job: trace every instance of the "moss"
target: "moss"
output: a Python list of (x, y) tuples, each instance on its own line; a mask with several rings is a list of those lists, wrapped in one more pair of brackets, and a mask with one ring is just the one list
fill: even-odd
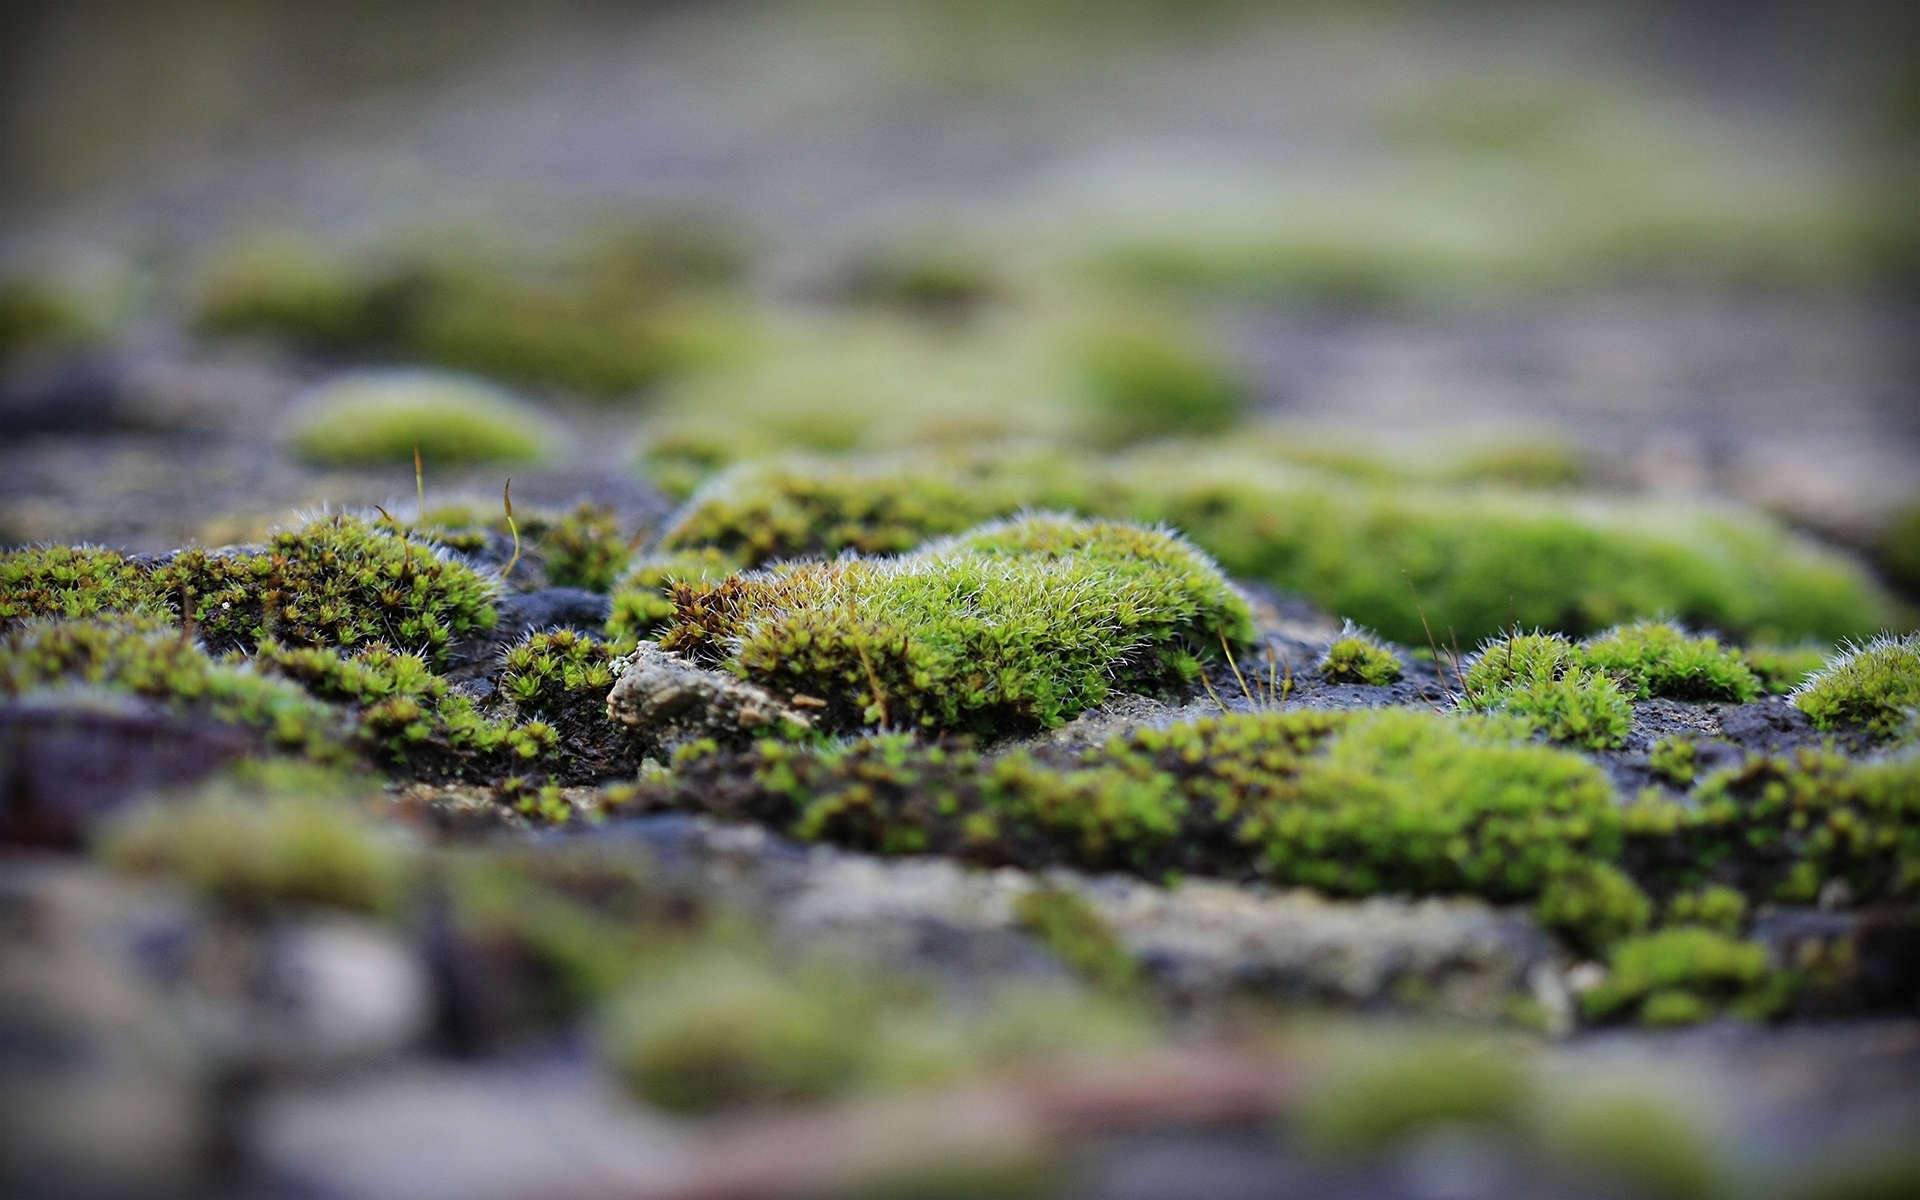
[(374, 914), (392, 912), (404, 895), (408, 863), (404, 851), (353, 807), (356, 789), (335, 776), (308, 769), (291, 771), (284, 768), (268, 779), (240, 776), (216, 782), (189, 796), (141, 806), (113, 822), (103, 833), (98, 853), (120, 869), (171, 877), (224, 908), (251, 913), (292, 905), (316, 905)]
[(672, 597), (675, 584), (713, 584), (739, 571), (740, 565), (717, 549), (705, 548), (698, 550), (652, 554), (635, 561), (612, 585), (611, 609), (605, 632), (615, 643), (624, 645), (643, 637), (652, 637), (670, 625), (676, 611)]
[(1400, 1141), (1436, 1126), (1464, 1123), (1503, 1126), (1514, 1120), (1527, 1094), (1526, 1078), (1509, 1057), (1488, 1046), (1438, 1039), (1425, 1045), (1398, 1045), (1393, 1051), (1346, 1062), (1307, 1095), (1296, 1120), (1301, 1141), (1316, 1153), (1354, 1158), (1372, 1156)]
[(1685, 806), (1642, 805), (1629, 814), (1636, 836), (1662, 848), (1663, 857), (1646, 868), (1683, 886), (1696, 886), (1712, 877), (1733, 885), (1745, 895), (1811, 904), (1826, 881), (1841, 878), (1860, 901), (1910, 895), (1920, 886), (1920, 759), (1909, 756), (1858, 764), (1834, 752), (1805, 749), (1789, 755), (1759, 755), (1702, 779)]
[(1693, 741), (1683, 736), (1675, 735), (1664, 739), (1655, 745), (1649, 753), (1649, 769), (1655, 776), (1684, 789), (1694, 781), (1696, 768), (1696, 748)]
[(852, 1085), (863, 1065), (861, 1049), (827, 991), (790, 980), (745, 956), (716, 954), (696, 957), (665, 972), (644, 979), (613, 1003), (603, 1018), (601, 1040), (609, 1059), (642, 1099), (671, 1111), (689, 1113), (796, 1102), (829, 1096)]
[(607, 506), (584, 500), (571, 509), (563, 510), (515, 504), (513, 526), (509, 526), (503, 504), (454, 503), (431, 508), (412, 524), (383, 517), (378, 526), (399, 536), (417, 532), (476, 561), (503, 567), (513, 558), (515, 530), (519, 537), (520, 554), (511, 582), (519, 588), (574, 587), (600, 592), (610, 591), (631, 559), (634, 538), (624, 529), (617, 515)]
[(1514, 635), (1484, 647), (1465, 675), (1463, 703), (1474, 710), (1505, 712), (1521, 718), (1550, 738), (1600, 749), (1623, 745), (1633, 716), (1628, 699), (1611, 677), (1579, 664), (1576, 648), (1558, 635)]
[(1742, 636), (1766, 638), (1859, 635), (1891, 619), (1891, 600), (1846, 559), (1793, 538), (1764, 517), (1725, 509), (1643, 505), (1479, 489), (1369, 486), (1224, 445), (1138, 451), (1108, 460), (1036, 450), (911, 455), (840, 461), (787, 460), (743, 467), (711, 481), (662, 534), (668, 550), (714, 546), (751, 564), (855, 549), (894, 552), (987, 518), (1039, 507), (1166, 522), (1188, 533), (1234, 574), (1305, 596), (1405, 644), (1425, 644), (1428, 624), (1441, 639), (1482, 637), (1520, 623), (1582, 634), (1660, 611)]
[(1613, 629), (1580, 643), (1579, 658), (1584, 665), (1610, 674), (1636, 699), (1658, 696), (1687, 700), (1752, 701), (1761, 693), (1760, 683), (1737, 650), (1724, 649), (1712, 637), (1692, 637), (1669, 623), (1642, 622)]
[(1706, 928), (1676, 927), (1622, 941), (1610, 952), (1608, 978), (1580, 996), (1582, 1013), (1590, 1020), (1608, 1020), (1639, 1004), (1641, 1019), (1663, 1024), (1703, 1019), (1744, 998), (1771, 997), (1772, 991), (1766, 949), (1756, 944), (1737, 941)]
[(1920, 634), (1900, 637), (1885, 636), (1843, 652), (1793, 692), (1793, 701), (1821, 730), (1860, 726), (1878, 738), (1910, 737), (1916, 727), (1916, 710), (1920, 710)]
[(1786, 647), (1770, 646), (1750, 646), (1742, 650), (1743, 657), (1766, 693), (1777, 695), (1790, 694), (1831, 659), (1833, 651), (1830, 646), (1812, 643), (1804, 643), (1797, 646)]
[(316, 389), (303, 403), (289, 436), (294, 453), (307, 461), (331, 465), (411, 462), (416, 447), (426, 464), (529, 463), (548, 457), (552, 440), (540, 415), (498, 388), (462, 376), (426, 371), (390, 371), (347, 375)]
[(30, 352), (85, 344), (98, 338), (101, 332), (95, 319), (66, 291), (43, 280), (17, 277), (0, 279), (0, 365), (6, 365)]
[(198, 715), (254, 731), (270, 749), (302, 755), (319, 763), (340, 763), (351, 759), (347, 723), (340, 712), (288, 681), (266, 677), (244, 664), (215, 660), (174, 628), (149, 618), (119, 617), (24, 623), (9, 631), (0, 645), (0, 692), (10, 697), (47, 689), (100, 688), (153, 700), (182, 715)]
[(1016, 924), (1034, 935), (1070, 969), (1102, 987), (1124, 991), (1139, 982), (1139, 964), (1093, 907), (1074, 892), (1055, 889), (1043, 889), (1026, 892), (1013, 904)]
[(1604, 774), (1572, 754), (1526, 743), (1523, 729), (1510, 723), (1395, 710), (1360, 715), (1302, 711), (1248, 714), (1129, 733), (1104, 747), (1079, 753), (1021, 750), (989, 760), (964, 747), (920, 746), (895, 735), (816, 750), (764, 742), (739, 755), (692, 749), (677, 756), (671, 778), (641, 786), (650, 802), (772, 823), (801, 837), (889, 853), (939, 853), (981, 863), (1129, 870), (1158, 881), (1174, 870), (1309, 885), (1336, 894), (1476, 892), (1497, 899), (1531, 898), (1552, 880), (1592, 858), (1613, 859), (1620, 851), (1619, 823)]
[(1118, 445), (1153, 436), (1209, 434), (1232, 427), (1246, 404), (1246, 389), (1236, 375), (1195, 338), (1162, 321), (1116, 318), (1097, 323), (1075, 336), (1072, 354), (1098, 412), (1094, 433), (1102, 441)]
[(845, 287), (850, 298), (859, 303), (894, 307), (916, 315), (944, 319), (965, 318), (983, 306), (1005, 297), (1009, 286), (994, 265), (984, 256), (938, 243), (877, 248), (857, 256), (846, 271)]
[(809, 696), (818, 704), (822, 728), (896, 727), (997, 734), (1055, 726), (1117, 692), (1152, 693), (1187, 688), (1223, 643), (1247, 641), (1252, 631), (1245, 602), (1206, 557), (1174, 534), (1122, 524), (1032, 515), (928, 546), (895, 560), (851, 558), (735, 576), (715, 585), (677, 587), (674, 622), (660, 638), (660, 646), (721, 667), (784, 697)]
[(506, 650), (494, 691), (523, 722), (516, 728), (524, 732), (529, 726), (551, 730), (557, 741), (520, 757), (563, 767), (566, 778), (589, 780), (634, 773), (640, 762), (622, 732), (606, 716), (606, 699), (617, 675), (615, 650), (607, 643), (565, 628), (531, 635)]
[(0, 631), (31, 618), (76, 618), (108, 613), (165, 613), (165, 604), (143, 568), (116, 551), (94, 547), (51, 546), (26, 548), (0, 553)]
[(1646, 929), (1652, 916), (1652, 903), (1632, 879), (1616, 867), (1605, 863), (1585, 864), (1556, 877), (1548, 883), (1535, 907), (1535, 914), (1542, 924), (1564, 936), (1585, 954), (1598, 956), (1620, 940)]
[(1665, 922), (1676, 925), (1693, 925), (1713, 930), (1727, 936), (1737, 936), (1745, 926), (1747, 911), (1746, 899), (1738, 890), (1722, 885), (1712, 885), (1678, 893), (1668, 899)]
[(740, 335), (709, 297), (727, 273), (714, 271), (711, 256), (662, 253), (673, 237), (649, 239), (625, 233), (612, 244), (589, 245), (547, 262), (468, 243), (451, 253), (417, 249), (381, 258), (279, 235), (236, 245), (205, 271), (194, 302), (197, 324), (212, 332), (265, 333), (317, 349), (429, 361), (498, 378), (553, 385), (596, 397), (618, 396), (722, 352)]
[(1920, 503), (1911, 503), (1891, 516), (1874, 545), (1874, 558), (1883, 575), (1897, 588), (1910, 597), (1920, 597)]
[(153, 574), (154, 584), (183, 610), (194, 631), (216, 649), (250, 649), (268, 636), (289, 646), (317, 646), (348, 651), (379, 642), (420, 652), (434, 665), (445, 664), (455, 642), (495, 625), (494, 582), (432, 544), (401, 535), (354, 516), (342, 514), (318, 518), (298, 528), (274, 533), (264, 548), (227, 553), (184, 550)]
[(1322, 674), (1329, 682), (1383, 686), (1399, 679), (1402, 673), (1401, 665), (1393, 653), (1366, 635), (1356, 633), (1341, 637), (1331, 644), (1318, 666)]

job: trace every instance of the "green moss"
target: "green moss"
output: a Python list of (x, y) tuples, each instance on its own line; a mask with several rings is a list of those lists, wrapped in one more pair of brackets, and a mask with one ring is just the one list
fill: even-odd
[(97, 339), (101, 332), (94, 318), (66, 291), (43, 280), (16, 277), (0, 279), (0, 366), (32, 351), (80, 345)]
[(309, 769), (295, 773), (284, 769), (267, 779), (242, 775), (215, 782), (188, 797), (139, 806), (107, 826), (98, 849), (103, 859), (121, 869), (170, 877), (225, 908), (253, 913), (291, 905), (316, 905), (376, 914), (392, 911), (404, 895), (408, 859), (402, 848), (355, 810), (356, 788), (337, 777)]
[(882, 737), (818, 750), (764, 742), (739, 755), (690, 749), (677, 757), (671, 779), (641, 786), (658, 803), (773, 823), (799, 837), (894, 853), (935, 852), (976, 862), (1130, 870), (1157, 881), (1170, 871), (1259, 878), (1342, 894), (1475, 892), (1499, 899), (1531, 898), (1549, 882), (1593, 858), (1612, 859), (1620, 852), (1619, 823), (1604, 774), (1576, 756), (1526, 742), (1524, 729), (1510, 723), (1394, 710), (1359, 714), (1302, 711), (1250, 714), (1132, 732), (1104, 747), (1074, 755), (1036, 749), (985, 760), (977, 751)]
[(1039, 939), (1070, 969), (1103, 987), (1122, 991), (1137, 984), (1140, 972), (1139, 964), (1093, 907), (1074, 892), (1055, 889), (1043, 889), (1026, 892), (1013, 904), (1016, 923)]
[(1492, 1047), (1439, 1039), (1424, 1045), (1398, 1045), (1391, 1054), (1370, 1055), (1363, 1061), (1348, 1061), (1308, 1093), (1296, 1120), (1301, 1142), (1317, 1153), (1346, 1157), (1367, 1157), (1434, 1126), (1464, 1123), (1503, 1126), (1514, 1120), (1527, 1094), (1526, 1078), (1509, 1057)]
[(714, 271), (712, 255), (665, 253), (674, 238), (622, 235), (612, 244), (587, 245), (557, 259), (510, 255), (470, 242), (449, 253), (417, 249), (380, 259), (282, 236), (253, 240), (235, 247), (205, 271), (194, 302), (198, 326), (213, 332), (265, 333), (318, 349), (429, 361), (494, 377), (563, 387), (595, 397), (617, 396), (720, 353), (739, 338), (737, 323), (709, 298), (726, 273)]
[(1920, 597), (1920, 503), (1911, 503), (1892, 516), (1874, 545), (1874, 558), (1881, 571), (1890, 582), (1910, 597)]
[(1759, 755), (1702, 779), (1686, 805), (1641, 804), (1629, 814), (1636, 836), (1664, 849), (1648, 869), (1682, 886), (1696, 886), (1713, 877), (1734, 885), (1746, 895), (1798, 903), (1813, 903), (1826, 880), (1842, 879), (1858, 900), (1911, 895), (1920, 885), (1920, 760), (1910, 755), (1861, 764), (1829, 751), (1803, 750), (1787, 756)]
[(1616, 867), (1605, 863), (1589, 863), (1571, 870), (1549, 881), (1534, 909), (1539, 922), (1561, 934), (1588, 955), (1598, 955), (1622, 939), (1645, 930), (1652, 916), (1652, 903), (1630, 877)]
[(1760, 681), (1765, 693), (1779, 695), (1790, 694), (1823, 666), (1833, 656), (1832, 646), (1805, 642), (1799, 646), (1785, 647), (1755, 646), (1745, 648), (1742, 653), (1749, 667)]
[(31, 618), (75, 618), (107, 613), (165, 613), (165, 603), (148, 578), (147, 572), (115, 550), (91, 547), (52, 546), (24, 548), (0, 553), (0, 631)]
[(1710, 929), (1678, 926), (1617, 943), (1609, 957), (1609, 974), (1604, 981), (1580, 996), (1582, 1012), (1589, 1020), (1608, 1020), (1639, 1004), (1641, 1019), (1665, 1024), (1702, 1020), (1741, 998), (1771, 995), (1770, 970), (1765, 949), (1757, 944), (1736, 941)]
[(746, 956), (704, 955), (646, 978), (613, 1003), (603, 1018), (601, 1040), (608, 1058), (642, 1099), (671, 1111), (689, 1113), (796, 1102), (828, 1096), (852, 1086), (863, 1066), (861, 1049), (826, 989), (790, 980)]
[(1509, 712), (1556, 741), (1567, 741), (1597, 749), (1623, 745), (1633, 716), (1626, 696), (1611, 677), (1579, 664), (1577, 649), (1560, 635), (1516, 635), (1485, 645), (1466, 673), (1463, 703), (1472, 710)]
[(1884, 636), (1842, 653), (1793, 692), (1793, 701), (1821, 730), (1860, 726), (1879, 738), (1911, 737), (1916, 727), (1916, 710), (1920, 710), (1920, 634), (1900, 637)]
[(1738, 890), (1722, 885), (1712, 885), (1701, 888), (1677, 893), (1668, 899), (1666, 911), (1667, 924), (1701, 926), (1729, 936), (1737, 936), (1744, 927), (1747, 913), (1746, 899)]
[(1399, 679), (1402, 673), (1401, 665), (1393, 653), (1366, 635), (1357, 633), (1341, 637), (1330, 645), (1319, 666), (1322, 675), (1330, 682), (1383, 686)]
[(1154, 436), (1208, 434), (1232, 427), (1246, 404), (1246, 389), (1233, 372), (1194, 338), (1162, 321), (1112, 319), (1092, 326), (1075, 337), (1072, 354), (1098, 412), (1094, 431), (1099, 439), (1116, 445)]
[(1535, 1122), (1540, 1140), (1555, 1160), (1624, 1185), (1632, 1195), (1669, 1200), (1700, 1200), (1720, 1193), (1719, 1171), (1706, 1136), (1686, 1108), (1673, 1098), (1622, 1089), (1548, 1098)]
[(319, 518), (299, 528), (276, 532), (261, 550), (226, 553), (185, 550), (154, 573), (154, 585), (186, 613), (195, 633), (215, 648), (247, 650), (269, 637), (289, 646), (317, 646), (348, 651), (378, 642), (420, 652), (434, 665), (443, 665), (456, 641), (494, 626), (494, 582), (432, 544), (415, 540), (353, 516), (342, 514)]
[(1678, 787), (1685, 788), (1693, 782), (1696, 769), (1696, 747), (1691, 740), (1683, 736), (1675, 735), (1664, 739), (1655, 745), (1649, 753), (1649, 769), (1656, 776)]
[(897, 551), (985, 519), (1039, 507), (1165, 522), (1188, 533), (1233, 573), (1308, 597), (1403, 644), (1425, 644), (1427, 624), (1442, 638), (1487, 636), (1518, 623), (1582, 634), (1660, 611), (1746, 637), (1861, 635), (1891, 619), (1891, 600), (1845, 558), (1791, 537), (1766, 518), (1719, 508), (1690, 508), (1462, 488), (1374, 486), (1273, 462), (1244, 448), (1224, 445), (1138, 451), (1108, 460), (1036, 450), (912, 455), (836, 462), (791, 460), (746, 466), (709, 482), (662, 534), (667, 549), (713, 546), (752, 564), (842, 550)]
[(99, 688), (154, 700), (183, 715), (196, 715), (255, 731), (269, 748), (300, 755), (325, 764), (350, 760), (347, 724), (339, 711), (312, 697), (296, 684), (262, 675), (243, 664), (215, 660), (174, 628), (149, 618), (121, 617), (23, 623), (8, 632), (0, 646), (0, 691), (10, 697), (48, 689)]
[(1657, 696), (1688, 700), (1752, 701), (1761, 693), (1760, 683), (1737, 650), (1724, 649), (1712, 637), (1691, 637), (1671, 624), (1642, 622), (1613, 629), (1583, 642), (1578, 649), (1582, 664), (1610, 674), (1637, 700)]
[(607, 506), (584, 500), (568, 511), (515, 504), (513, 526), (509, 527), (503, 504), (454, 503), (432, 508), (412, 524), (383, 517), (377, 525), (394, 535), (423, 534), (439, 544), (489, 564), (504, 566), (514, 554), (514, 531), (519, 535), (520, 554), (511, 582), (517, 587), (573, 587), (608, 593), (632, 557), (633, 537), (623, 528), (617, 515)]
[(531, 463), (548, 457), (552, 440), (540, 415), (498, 388), (463, 376), (425, 371), (392, 371), (346, 375), (316, 390), (304, 401), (289, 436), (294, 453), (307, 461), (329, 465), (410, 463), (416, 446), (427, 467), (481, 463)]
[(1206, 557), (1174, 534), (1121, 524), (1031, 515), (926, 547), (911, 556), (788, 566), (676, 590), (676, 618), (659, 643), (784, 695), (806, 695), (820, 702), (822, 728), (892, 727), (994, 734), (1055, 726), (1117, 692), (1151, 693), (1187, 688), (1224, 642), (1245, 642), (1252, 633), (1245, 602)]

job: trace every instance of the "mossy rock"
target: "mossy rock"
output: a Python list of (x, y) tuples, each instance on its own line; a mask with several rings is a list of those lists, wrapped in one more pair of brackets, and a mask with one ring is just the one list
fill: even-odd
[(1880, 739), (1912, 738), (1920, 727), (1920, 634), (1901, 637), (1882, 637), (1842, 653), (1800, 685), (1793, 693), (1793, 703), (1809, 716), (1819, 729), (1863, 728)]

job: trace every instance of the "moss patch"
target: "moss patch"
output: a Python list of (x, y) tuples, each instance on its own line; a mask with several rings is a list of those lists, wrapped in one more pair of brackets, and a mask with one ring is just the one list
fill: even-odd
[(144, 568), (114, 550), (93, 547), (51, 546), (27, 548), (0, 553), (0, 629), (5, 629), (31, 618), (76, 618), (108, 613), (165, 613), (165, 605)]
[(1626, 1014), (1637, 1006), (1641, 1021), (1663, 1025), (1693, 1023), (1724, 1010), (1751, 1017), (1773, 1016), (1790, 996), (1790, 982), (1770, 969), (1764, 947), (1734, 940), (1705, 928), (1677, 927), (1623, 941), (1609, 955), (1609, 977), (1580, 996), (1581, 1012), (1590, 1020), (1605, 1020)]
[(1920, 634), (1901, 637), (1882, 637), (1841, 654), (1794, 691), (1792, 701), (1822, 729), (1863, 727), (1877, 737), (1911, 736), (1920, 706)]
[(895, 559), (852, 558), (735, 576), (716, 584), (677, 586), (674, 619), (659, 643), (704, 664), (719, 666), (782, 697), (809, 696), (826, 728), (881, 726), (995, 734), (1055, 726), (1117, 692), (1151, 693), (1187, 687), (1224, 642), (1246, 642), (1252, 631), (1245, 603), (1206, 557), (1174, 534), (1128, 525), (1036, 516), (982, 528)]
[(1319, 670), (1328, 681), (1339, 683), (1357, 683), (1382, 687), (1399, 679), (1403, 671), (1395, 654), (1364, 634), (1350, 634), (1332, 642), (1319, 664)]
[(288, 437), (295, 454), (309, 461), (328, 465), (410, 463), (416, 446), (426, 464), (531, 463), (547, 457), (552, 440), (542, 416), (499, 389), (477, 380), (435, 372), (396, 371), (345, 376), (316, 390), (305, 401)]

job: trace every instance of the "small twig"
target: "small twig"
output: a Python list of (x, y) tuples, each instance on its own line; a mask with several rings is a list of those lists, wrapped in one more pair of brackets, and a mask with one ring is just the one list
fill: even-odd
[(1223, 629), (1218, 631), (1220, 642), (1228, 664), (1242, 691), (1248, 702), (1258, 708), (1258, 701), (1239, 668), (1231, 651), (1227, 637)]
[(1215, 689), (1203, 668), (1201, 675), (1201, 680), (1206, 691), (1220, 709), (1223, 714), (1230, 714), (1231, 710), (1224, 702)]
[[(1444, 684), (1446, 678), (1445, 667), (1440, 650), (1436, 642), (1416, 588), (1409, 574), (1403, 570), (1403, 578), (1407, 583), (1427, 640), (1429, 649)], [(1437, 713), (1442, 712), (1439, 704), (1425, 693), (1423, 686), (1419, 693), (1421, 699), (1425, 702)]]
[(413, 444), (413, 460), (416, 483), (417, 507), (416, 524), (424, 525), (424, 490), (422, 458), (418, 443)]

